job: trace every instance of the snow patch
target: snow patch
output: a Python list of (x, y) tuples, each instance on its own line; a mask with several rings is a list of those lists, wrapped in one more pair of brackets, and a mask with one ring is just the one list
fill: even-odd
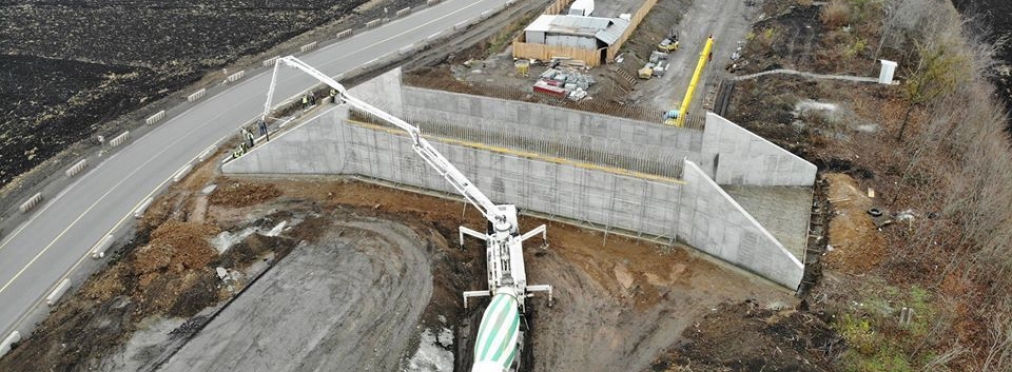
[(211, 240), (211, 243), (215, 248), (219, 254), (223, 254), (236, 244), (240, 242), (253, 233), (259, 233), (262, 235), (272, 237), (277, 236), (284, 230), (287, 225), (287, 221), (283, 221), (267, 232), (263, 232), (259, 227), (250, 227), (242, 230), (237, 233), (226, 231), (220, 233)]
[(841, 113), (838, 105), (830, 103), (818, 102), (813, 100), (806, 99), (798, 101), (795, 105), (795, 109), (793, 113), (795, 117), (800, 117), (807, 114), (812, 115), (818, 115), (829, 121), (837, 121)]
[(452, 351), (448, 350), (452, 345), (453, 339), (452, 331), (446, 328), (442, 328), (436, 335), (431, 329), (426, 329), (422, 332), (418, 349), (415, 354), (409, 361), (407, 366), (401, 371), (406, 372), (453, 372), (454, 362)]

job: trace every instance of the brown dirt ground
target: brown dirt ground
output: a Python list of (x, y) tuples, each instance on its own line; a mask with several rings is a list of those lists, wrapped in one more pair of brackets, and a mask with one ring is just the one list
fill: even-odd
[(713, 372), (736, 371), (830, 371), (829, 357), (841, 341), (827, 324), (826, 315), (801, 312), (792, 309), (784, 310), (762, 309), (754, 302), (746, 301), (742, 303), (721, 305), (717, 310), (706, 315), (683, 333), (684, 342), (653, 364), (653, 371), (673, 371)]
[(826, 252), (823, 263), (827, 269), (853, 274), (866, 273), (880, 263), (886, 254), (886, 241), (878, 231), (871, 217), (867, 212), (877, 202), (867, 196), (866, 189), (862, 189), (852, 177), (843, 174), (831, 173), (823, 175), (829, 182), (828, 198), (835, 212), (829, 226), (829, 245), (833, 250)]
[[(150, 316), (189, 317), (229, 296), (215, 275), (213, 267), (223, 261), (207, 240), (227, 225), (192, 222), (194, 200), (215, 171), (211, 162), (199, 168), (185, 180), (171, 187), (168, 192), (157, 198), (139, 223), (136, 237), (110, 256), (109, 267), (90, 276), (75, 295), (61, 302), (33, 334), (0, 362), (0, 370), (39, 371), (47, 370), (76, 371), (97, 368), (102, 358), (113, 352), (137, 330), (138, 322)], [(245, 263), (253, 262), (240, 247), (229, 260)], [(271, 241), (270, 248), (274, 251), (282, 250), (293, 243)], [(251, 254), (260, 254), (265, 250), (261, 247), (247, 250)], [(262, 244), (258, 242), (243, 242), (240, 246)]]

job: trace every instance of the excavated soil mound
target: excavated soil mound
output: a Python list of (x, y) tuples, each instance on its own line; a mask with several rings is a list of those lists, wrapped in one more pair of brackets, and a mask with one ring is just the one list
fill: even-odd
[(874, 201), (865, 194), (854, 179), (844, 174), (826, 174), (826, 178), (829, 182), (828, 200), (832, 203), (835, 213), (830, 223), (828, 251), (823, 261), (826, 268), (856, 274), (867, 272), (876, 266), (885, 256), (885, 240), (879, 232), (867, 211), (874, 206)]
[(261, 203), (275, 198), (281, 195), (281, 191), (277, 189), (274, 185), (266, 184), (232, 182), (219, 186), (210, 196), (209, 201), (211, 205), (219, 206), (238, 207), (245, 207)]
[(203, 268), (216, 257), (216, 252), (207, 240), (218, 231), (217, 227), (186, 222), (168, 221), (155, 230), (151, 235), (152, 239), (150, 244), (138, 250), (136, 258), (135, 271), (139, 276), (159, 271), (173, 273), (179, 273), (189, 269)]

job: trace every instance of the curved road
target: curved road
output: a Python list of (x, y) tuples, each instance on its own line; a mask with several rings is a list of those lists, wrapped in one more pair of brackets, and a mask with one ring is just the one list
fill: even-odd
[[(48, 291), (83, 260), (94, 244), (132, 217), (133, 210), (164, 186), (173, 174), (218, 140), (236, 134), (238, 128), (261, 114), (270, 78), (270, 71), (241, 80), (229, 89), (198, 104), (189, 110), (169, 120), (104, 161), (35, 212), (31, 218), (0, 243), (0, 331), (0, 342), (15, 330), (26, 331), (31, 325), (24, 324), (23, 318), (48, 295)], [(484, 12), (504, 4), (506, 0), (447, 0), (442, 3), (380, 27), (326, 47), (300, 58), (325, 73), (335, 76), (400, 50), (465, 21), (476, 19)], [(315, 80), (292, 69), (283, 69), (274, 97), (288, 97), (299, 94), (315, 84)]]

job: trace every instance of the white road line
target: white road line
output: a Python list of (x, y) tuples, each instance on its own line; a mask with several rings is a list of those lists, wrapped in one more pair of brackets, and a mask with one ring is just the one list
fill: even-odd
[[(2, 287), (0, 287), (0, 293), (2, 293), (40, 257), (45, 253), (72, 228), (87, 214), (98, 204), (130, 178), (164, 153), (172, 148), (178, 143), (189, 137), (194, 132), (190, 132), (187, 136), (182, 136), (178, 138), (169, 145), (143, 163), (132, 172), (118, 182), (83, 212), (73, 221), (27, 264), (23, 267)], [(170, 176), (133, 207), (128, 215), (142, 203), (146, 199), (156, 192), (170, 180)], [(230, 107), (211, 119), (212, 122), (225, 115), (231, 110), (246, 102), (242, 101), (237, 104)], [(87, 257), (86, 253), (83, 257)]]
[[(22, 268), (2, 287), (0, 287), (0, 294), (5, 290), (16, 280), (40, 257), (45, 253), (99, 203), (126, 181), (152, 161), (176, 144), (189, 136), (182, 136), (144, 163), (111, 188), (83, 212), (28, 263)], [(483, 1), (478, 1), (442, 16), (380, 41), (371, 43), (370, 45), (357, 51), (360, 52), (379, 45), (451, 16), (477, 5), (483, 3)], [(67, 190), (64, 190), (44, 208), (33, 216), (30, 220), (23, 224), (0, 245), (0, 251), (4, 248), (32, 222), (57, 201), (61, 197), (66, 194)], [(176, 119), (183, 117), (191, 111), (201, 107), (233, 89), (245, 84), (255, 81), (255, 79), (248, 79), (205, 100), (203, 104), (194, 106), (180, 114), (176, 116)], [(120, 226), (143, 201), (153, 195), (167, 183), (173, 177), (170, 176), (155, 188), (145, 197), (133, 207), (129, 213), (118, 222), (114, 226), (109, 232), (110, 234), (120, 227)], [(85, 254), (61, 278), (57, 280), (57, 283), (68, 277), (89, 255)], [(212, 119), (212, 122), (219, 118), (232, 109), (248, 101), (249, 100), (243, 100)], [(37, 302), (28, 311), (24, 312), (21, 318), (14, 324), (13, 328), (16, 329), (24, 320), (24, 314), (28, 313), (37, 306)], [(351, 54), (345, 54), (341, 57), (330, 61), (323, 65), (329, 65), (346, 58)], [(163, 128), (168, 128), (166, 124), (145, 135), (145, 137), (154, 133)], [(109, 161), (120, 153), (118, 152), (98, 165), (100, 166)], [(325, 50), (337, 46), (338, 42), (318, 51), (322, 53)], [(96, 167), (88, 174), (95, 174)], [(85, 179), (83, 178), (74, 184), (75, 185)], [(194, 157), (191, 162), (198, 158)], [(256, 77), (263, 76), (262, 74)]]

